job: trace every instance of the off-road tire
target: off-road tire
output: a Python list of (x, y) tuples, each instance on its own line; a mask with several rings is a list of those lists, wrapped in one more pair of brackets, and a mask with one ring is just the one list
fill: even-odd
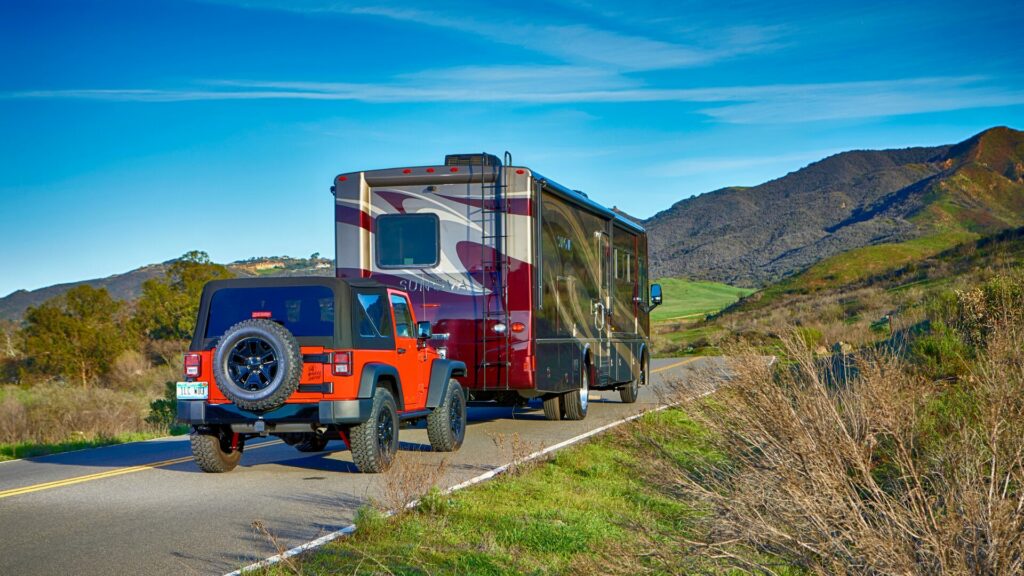
[(562, 419), (562, 404), (561, 395), (557, 394), (553, 394), (543, 398), (543, 408), (545, 416), (547, 420), (557, 421)]
[(646, 385), (649, 372), (649, 361), (645, 353), (641, 360), (639, 374), (628, 384), (619, 390), (620, 399), (624, 403), (634, 403), (638, 400), (640, 386)]
[(190, 441), (193, 459), (202, 471), (208, 473), (222, 473), (232, 471), (238, 464), (243, 452), (243, 444), (239, 443), (237, 450), (232, 451), (229, 446), (224, 446), (224, 439), (219, 435), (197, 432), (191, 432)]
[[(380, 386), (374, 394), (369, 420), (351, 428), (349, 439), (353, 461), (362, 473), (378, 473), (386, 471), (393, 463), (399, 446), (399, 422), (396, 403), (390, 391)], [(385, 425), (386, 418), (391, 420), (391, 442), (383, 442), (379, 437), (380, 426)]]
[(309, 434), (304, 434), (303, 439), (293, 445), (299, 452), (310, 453), (321, 452), (325, 450), (328, 443), (328, 438), (311, 433)]
[[(288, 329), (270, 320), (262, 319), (252, 319), (240, 322), (230, 327), (218, 341), (213, 363), (213, 371), (216, 385), (225, 396), (239, 407), (245, 410), (260, 412), (271, 410), (282, 405), (298, 388), (303, 369), (300, 345)], [(247, 338), (257, 338), (267, 343), (273, 351), (277, 361), (276, 372), (273, 378), (264, 388), (257, 390), (247, 390), (235, 383), (229, 372), (228, 363), (233, 348)]]
[(430, 443), (435, 452), (450, 452), (458, 450), (461, 446), (465, 436), (467, 421), (467, 414), (466, 401), (460, 384), (455, 380), (451, 378), (443, 402), (433, 410), (427, 418), (427, 430)]
[(562, 419), (567, 420), (583, 420), (586, 416), (588, 411), (589, 401), (586, 396), (589, 394), (589, 366), (585, 364), (581, 376), (581, 388), (561, 394)]

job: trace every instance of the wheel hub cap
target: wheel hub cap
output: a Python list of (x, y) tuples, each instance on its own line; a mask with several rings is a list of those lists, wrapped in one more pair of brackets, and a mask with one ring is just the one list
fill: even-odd
[(277, 375), (279, 363), (276, 352), (270, 344), (261, 338), (251, 337), (239, 341), (230, 351), (227, 362), (228, 372), (232, 380), (238, 387), (248, 391), (257, 391), (267, 388)]

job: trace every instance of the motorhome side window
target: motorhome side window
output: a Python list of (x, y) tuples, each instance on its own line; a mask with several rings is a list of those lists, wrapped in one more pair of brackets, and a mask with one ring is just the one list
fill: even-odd
[(433, 214), (394, 214), (377, 217), (376, 241), (377, 263), (380, 268), (433, 267), (439, 262), (438, 240), (439, 236), (439, 218)]

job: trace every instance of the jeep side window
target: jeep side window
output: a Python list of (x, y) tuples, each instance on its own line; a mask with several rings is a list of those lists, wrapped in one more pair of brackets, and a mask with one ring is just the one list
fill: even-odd
[(359, 326), (359, 333), (361, 337), (385, 337), (391, 335), (391, 325), (387, 307), (382, 300), (382, 295), (374, 293), (359, 293), (357, 297), (357, 311), (360, 317)]
[(413, 337), (413, 321), (408, 302), (405, 297), (397, 295), (391, 295), (391, 302), (394, 309), (396, 336), (409, 338)]

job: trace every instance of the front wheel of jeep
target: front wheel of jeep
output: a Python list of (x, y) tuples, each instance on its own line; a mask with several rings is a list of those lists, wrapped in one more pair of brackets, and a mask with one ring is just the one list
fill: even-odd
[(395, 400), (390, 391), (382, 387), (375, 391), (369, 420), (351, 428), (349, 436), (353, 461), (362, 473), (377, 473), (387, 471), (394, 461), (399, 446), (399, 422)]
[(465, 435), (467, 419), (467, 412), (465, 398), (460, 385), (456, 380), (451, 379), (443, 402), (431, 412), (427, 419), (427, 430), (430, 443), (434, 451), (441, 452), (449, 452), (458, 450), (462, 445)]
[(193, 458), (196, 463), (203, 472), (212, 473), (222, 473), (231, 471), (237, 466), (241, 458), (244, 445), (242, 439), (234, 439), (233, 434), (215, 434), (196, 431), (190, 434), (190, 441)]

